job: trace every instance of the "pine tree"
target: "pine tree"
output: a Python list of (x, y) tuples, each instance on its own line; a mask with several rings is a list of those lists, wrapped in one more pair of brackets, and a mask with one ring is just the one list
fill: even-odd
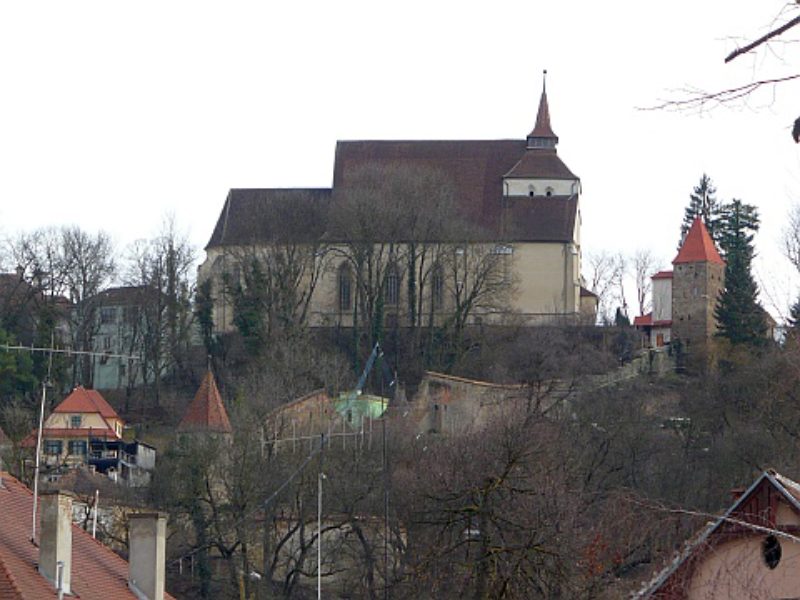
[(719, 335), (725, 337), (735, 344), (748, 343), (762, 343), (765, 339), (766, 327), (765, 312), (758, 302), (758, 290), (752, 275), (751, 267), (754, 254), (753, 241), (754, 233), (759, 229), (759, 218), (755, 206), (745, 204), (738, 200), (734, 200), (721, 208), (719, 222), (719, 242), (726, 262), (725, 277), (725, 287), (718, 301), (715, 312), (719, 327)]
[(684, 218), (681, 227), (680, 247), (695, 217), (701, 216), (713, 240), (719, 244), (720, 213), (721, 207), (716, 197), (716, 190), (710, 177), (704, 173), (690, 195), (690, 204), (686, 207)]

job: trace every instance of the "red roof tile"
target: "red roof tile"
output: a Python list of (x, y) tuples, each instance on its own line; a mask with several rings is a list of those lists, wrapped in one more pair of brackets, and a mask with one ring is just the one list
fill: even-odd
[[(30, 542), (30, 518), (32, 509), (33, 497), (29, 489), (5, 472), (0, 472), (0, 541), (0, 598), (36, 600), (58, 597), (54, 588), (37, 570), (38, 547)], [(73, 525), (72, 536), (72, 564), (71, 585), (73, 596), (81, 600), (136, 600), (137, 596), (128, 588), (128, 563), (79, 527)], [(171, 595), (165, 593), (165, 598), (172, 599)]]
[(673, 261), (673, 264), (683, 263), (708, 262), (720, 264), (724, 264), (724, 260), (721, 257), (705, 225), (700, 217), (696, 217), (689, 230), (676, 257)]
[(232, 428), (230, 422), (212, 373), (208, 371), (201, 384), (193, 400), (188, 407), (178, 427), (178, 431), (184, 432), (191, 431), (205, 431), (221, 433), (232, 433)]
[(656, 273), (656, 274), (652, 276), (652, 279), (672, 279), (673, 277), (673, 271), (669, 270), (669, 271), (665, 270), (664, 271), (660, 271)]
[(652, 317), (652, 313), (648, 313), (648, 314), (640, 316), (635, 317), (633, 324), (635, 326), (652, 326), (653, 324)]
[(98, 413), (105, 418), (120, 419), (118, 415), (97, 390), (87, 390), (82, 386), (78, 386), (55, 408), (53, 412), (60, 413)]

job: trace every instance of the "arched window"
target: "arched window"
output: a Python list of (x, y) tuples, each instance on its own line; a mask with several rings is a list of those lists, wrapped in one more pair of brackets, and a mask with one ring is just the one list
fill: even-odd
[(443, 271), (440, 265), (437, 265), (433, 271), (431, 282), (431, 295), (433, 308), (436, 310), (442, 309), (444, 302), (444, 278)]
[(348, 265), (344, 264), (339, 268), (338, 275), (338, 302), (339, 310), (343, 311), (352, 309), (352, 276), (351, 271)]
[(548, 186), (546, 189), (546, 195), (547, 197), (551, 197), (553, 195), (554, 191), (554, 189), (553, 188)]
[(535, 188), (531, 183), (528, 188), (528, 194), (530, 197), (534, 197), (535, 195)]
[(386, 274), (384, 296), (386, 305), (396, 306), (399, 302), (400, 290), (400, 281), (399, 274), (395, 266), (390, 266)]

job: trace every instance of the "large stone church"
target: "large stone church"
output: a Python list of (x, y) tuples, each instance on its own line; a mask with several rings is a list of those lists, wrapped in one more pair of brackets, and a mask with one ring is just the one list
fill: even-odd
[[(349, 239), (331, 223), (330, 215), (354, 193), (358, 174), (371, 167), (391, 169), (400, 166), (432, 172), (451, 187), (454, 211), (470, 228), (471, 234), (463, 240), (433, 240), (441, 246), (449, 246), (452, 257), (463, 257), (474, 245), (489, 249), (508, 280), (513, 282), (503, 305), (479, 305), (470, 314), (470, 322), (491, 323), (510, 319), (527, 324), (593, 322), (597, 298), (581, 286), (580, 205), (581, 181), (557, 155), (558, 138), (552, 127), (546, 90), (543, 85), (534, 127), (524, 139), (436, 141), (339, 141), (336, 148), (332, 189), (231, 189), (205, 250), (208, 257), (199, 268), (198, 283), (209, 282), (215, 327), (220, 332), (232, 330), (234, 309), (229, 291), (231, 281), (240, 281), (243, 256), (268, 256), (270, 248), (307, 247), (309, 264), (297, 276), (310, 283), (303, 307), (305, 321), (312, 326), (352, 325), (357, 303), (358, 276), (343, 250)], [(424, 272), (415, 273), (415, 288), (406, 284), (408, 261), (396, 261), (382, 272), (386, 313), (402, 326), (413, 289), (419, 294), (419, 310), (428, 310), (438, 323), (460, 302), (467, 284), (465, 273), (448, 276), (439, 259), (430, 259)], [(404, 239), (406, 245), (416, 240)]]

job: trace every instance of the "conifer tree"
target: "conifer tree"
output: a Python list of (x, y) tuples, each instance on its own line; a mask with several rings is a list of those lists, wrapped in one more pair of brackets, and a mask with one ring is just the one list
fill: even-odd
[(704, 173), (690, 195), (690, 202), (685, 211), (684, 219), (681, 226), (680, 247), (695, 217), (701, 216), (713, 240), (719, 244), (719, 223), (721, 206), (716, 197), (716, 190), (710, 177)]
[(718, 301), (715, 312), (719, 327), (719, 335), (726, 338), (733, 344), (750, 343), (760, 343), (764, 341), (766, 330), (765, 312), (758, 302), (758, 290), (751, 271), (752, 260), (754, 255), (753, 241), (754, 233), (759, 229), (759, 218), (755, 207), (735, 199), (721, 208), (719, 222), (719, 243), (726, 261), (725, 278), (725, 287)]

